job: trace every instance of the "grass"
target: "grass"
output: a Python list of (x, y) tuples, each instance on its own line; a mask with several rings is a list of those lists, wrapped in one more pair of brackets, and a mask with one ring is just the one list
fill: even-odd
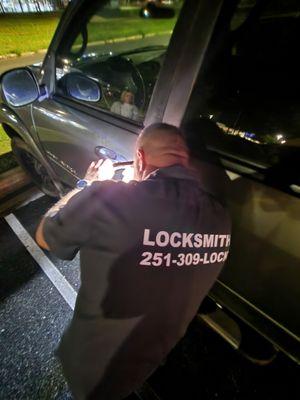
[[(0, 55), (5, 55), (14, 53), (19, 55), (24, 52), (35, 52), (42, 49), (46, 49), (50, 42), (59, 21), (59, 15), (41, 14), (43, 15), (30, 15), (0, 16)], [(175, 23), (175, 18), (169, 19), (143, 19), (138, 16), (139, 9), (130, 8), (107, 12), (93, 17), (88, 27), (89, 38), (89, 42), (103, 40), (127, 37), (137, 35), (145, 35), (151, 33), (158, 33), (172, 30)]]
[(49, 15), (30, 15), (0, 16), (0, 55), (5, 55), (15, 53), (19, 55), (24, 52), (35, 52), (39, 50), (47, 48), (50, 42), (59, 21), (59, 17), (56, 15)]
[(145, 36), (150, 33), (154, 33), (158, 34), (162, 32), (172, 31), (175, 23), (175, 18), (158, 20), (148, 19), (141, 19), (138, 15), (128, 18), (124, 18), (102, 19), (101, 22), (96, 20), (97, 19), (91, 21), (88, 27), (88, 33), (89, 41), (92, 42), (104, 40), (108, 40), (118, 38), (122, 38), (139, 35)]
[(9, 138), (4, 131), (1, 125), (0, 126), (0, 157), (3, 153), (4, 154), (11, 151), (10, 140)]
[(9, 138), (4, 131), (1, 125), (0, 126), (0, 174), (16, 166), (18, 164), (17, 163), (11, 151), (10, 140)]

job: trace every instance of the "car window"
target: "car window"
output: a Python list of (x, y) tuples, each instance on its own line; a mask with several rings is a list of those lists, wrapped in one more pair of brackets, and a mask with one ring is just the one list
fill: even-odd
[(162, 6), (167, 14), (162, 18), (155, 18), (157, 9), (149, 9), (143, 9), (140, 4), (129, 7), (118, 7), (119, 2), (108, 2), (104, 8), (101, 1), (85, 2), (85, 8), (81, 10), (71, 23), (58, 50), (56, 57), (56, 68), (57, 92), (63, 95), (84, 103), (120, 117), (140, 122), (144, 119), (158, 75), (164, 61), (166, 50), (182, 4), (181, 0), (167, 5), (156, 4), (159, 13)]
[(231, 30), (235, 30), (241, 26), (249, 16), (253, 9), (256, 4), (256, 0), (240, 0), (237, 5), (234, 13), (232, 17), (230, 22), (230, 26)]
[[(220, 129), (210, 133), (202, 132), (207, 146), (221, 157), (228, 168), (298, 196), (300, 192), (300, 176), (298, 172), (300, 157), (300, 103), (299, 99), (300, 83), (299, 77), (300, 63), (297, 53), (298, 41), (300, 33), (300, 2), (290, 0), (285, 2), (251, 1), (243, 1), (243, 8), (238, 4), (237, 8), (226, 12), (226, 3), (223, 9), (223, 20), (219, 20), (208, 49), (206, 60), (199, 74), (187, 111), (186, 120), (201, 119), (214, 121)], [(243, 17), (238, 24), (231, 24), (243, 10)]]

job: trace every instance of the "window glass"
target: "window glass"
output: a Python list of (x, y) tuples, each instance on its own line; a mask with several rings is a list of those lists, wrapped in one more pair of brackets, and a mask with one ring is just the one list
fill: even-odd
[[(166, 5), (161, 2), (151, 2), (149, 8), (144, 8), (137, 2), (108, 2), (104, 8), (99, 6), (100, 1), (87, 1), (84, 8), (74, 20), (67, 32), (57, 53), (56, 66), (57, 91), (62, 95), (74, 98), (72, 94), (77, 93), (81, 95), (76, 100), (81, 101), (124, 118), (141, 122), (143, 121), (161, 67), (163, 63), (168, 44), (183, 1), (176, 1), (170, 2)], [(71, 73), (83, 74), (98, 84), (99, 88), (99, 101), (95, 93), (95, 87), (92, 82), (90, 90), (88, 80), (78, 82), (77, 88), (69, 88), (70, 80), (67, 76)], [(87, 100), (83, 100), (86, 92)], [(74, 83), (74, 75), (71, 81)], [(92, 97), (89, 92), (93, 93)], [(123, 7), (123, 3), (127, 5)]]
[(231, 30), (235, 30), (245, 22), (256, 3), (256, 0), (241, 0), (240, 2), (239, 0), (237, 7), (233, 16), (230, 22)]
[[(300, 33), (300, 5), (298, 1), (243, 1), (230, 13), (223, 7), (223, 19), (219, 21), (209, 46), (206, 62), (200, 72), (187, 111), (186, 120), (205, 118), (216, 122), (220, 129), (212, 134), (203, 133), (207, 146), (222, 157), (227, 167), (293, 194), (300, 195), (300, 177), (299, 173), (300, 151), (300, 82), (299, 78), (300, 60), (297, 54), (298, 40)], [(241, 9), (244, 15), (241, 19)]]

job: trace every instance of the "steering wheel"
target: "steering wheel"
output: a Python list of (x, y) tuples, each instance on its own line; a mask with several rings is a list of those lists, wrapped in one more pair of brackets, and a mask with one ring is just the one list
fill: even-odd
[(105, 67), (102, 71), (100, 81), (103, 92), (103, 97), (108, 107), (110, 107), (114, 101), (120, 101), (121, 93), (125, 90), (131, 91), (135, 97), (134, 103), (141, 111), (145, 105), (146, 99), (146, 92), (144, 80), (140, 72), (130, 59), (122, 56), (112, 56), (104, 62)]

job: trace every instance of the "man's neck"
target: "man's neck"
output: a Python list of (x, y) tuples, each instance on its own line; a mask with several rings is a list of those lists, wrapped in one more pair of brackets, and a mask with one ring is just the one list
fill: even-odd
[(143, 180), (147, 179), (150, 174), (156, 170), (160, 168), (161, 167), (159, 167), (148, 165), (143, 172), (141, 180)]
[(159, 169), (170, 167), (177, 165), (179, 165), (183, 167), (185, 167), (184, 163), (178, 162), (170, 164), (168, 163), (165, 165), (155, 166), (151, 165), (147, 165), (147, 166), (143, 172), (141, 181), (142, 180), (144, 180), (148, 178), (150, 174)]

